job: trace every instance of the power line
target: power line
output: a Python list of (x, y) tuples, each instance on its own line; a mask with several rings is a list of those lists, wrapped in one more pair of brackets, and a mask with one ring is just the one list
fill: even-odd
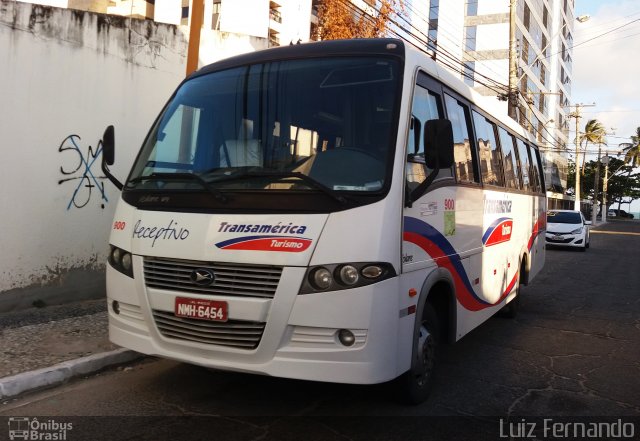
[[(589, 39), (573, 45), (573, 46), (568, 47), (568, 49), (573, 49), (582, 45), (586, 43), (594, 40), (603, 36), (607, 35), (631, 24), (640, 21), (640, 18), (633, 20), (615, 28)], [(559, 51), (544, 58), (549, 58), (554, 55), (556, 55), (562, 53), (562, 51)]]
[(589, 44), (585, 46), (581, 46), (579, 49), (589, 48), (600, 45), (609, 43), (613, 43), (627, 38), (631, 38), (640, 35), (640, 33), (636, 33), (630, 35), (622, 36), (618, 38), (607, 40), (600, 42)]
[[(441, 64), (483, 85), (498, 94), (505, 93), (502, 89), (507, 87), (506, 86), (486, 76), (472, 70), (475, 74), (484, 77), (489, 84), (483, 81), (478, 80), (464, 71), (468, 67), (454, 55), (443, 49), (437, 47), (436, 42), (431, 38), (415, 27), (405, 18), (401, 15), (397, 16), (408, 24), (410, 29), (408, 29), (390, 17), (389, 22), (399, 30), (424, 45), (427, 49), (431, 48), (435, 53), (440, 55), (439, 60)], [(360, 15), (360, 17), (373, 23), (374, 19), (371, 15), (354, 4), (349, 0), (338, 0), (342, 5), (352, 11)], [(396, 30), (389, 27), (387, 31), (394, 35), (412, 45), (421, 51), (431, 55), (425, 52), (424, 48), (405, 38)], [(376, 12), (381, 13), (379, 9), (372, 6), (370, 8)], [(416, 30), (422, 37), (411, 31)], [(500, 90), (494, 88), (499, 86)], [(457, 68), (458, 64), (462, 68)]]

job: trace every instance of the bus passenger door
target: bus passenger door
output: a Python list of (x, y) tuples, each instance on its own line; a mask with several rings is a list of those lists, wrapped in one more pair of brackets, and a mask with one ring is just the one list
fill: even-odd
[[(425, 162), (424, 129), (426, 122), (430, 120), (444, 118), (442, 95), (442, 88), (435, 80), (420, 72), (414, 91), (409, 132), (407, 140), (407, 153), (405, 167), (406, 189), (406, 200), (403, 217), (402, 272), (407, 273), (434, 266), (439, 255), (429, 238), (434, 238), (437, 232), (443, 232), (446, 224), (444, 201), (446, 192), (456, 193), (454, 187), (441, 186), (444, 181), (452, 179), (450, 169), (442, 170), (426, 192), (421, 191), (420, 185), (435, 171), (428, 168)], [(455, 228), (455, 223), (448, 227)]]

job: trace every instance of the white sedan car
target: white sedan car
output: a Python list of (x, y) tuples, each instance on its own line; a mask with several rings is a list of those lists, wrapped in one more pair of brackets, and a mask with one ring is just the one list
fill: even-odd
[(586, 221), (581, 212), (569, 210), (548, 210), (547, 215), (546, 244), (561, 247), (570, 247), (579, 248), (581, 252), (589, 248), (590, 240), (590, 229), (591, 221)]

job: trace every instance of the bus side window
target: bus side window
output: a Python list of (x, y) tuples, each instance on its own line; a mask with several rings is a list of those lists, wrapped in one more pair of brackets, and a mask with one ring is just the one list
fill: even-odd
[(512, 135), (507, 132), (504, 128), (499, 127), (499, 135), (503, 157), (503, 167), (505, 178), (505, 183), (507, 188), (518, 189), (520, 188), (520, 183), (517, 164), (517, 159), (514, 147), (514, 139)]
[(479, 159), (483, 183), (487, 185), (504, 186), (504, 180), (500, 150), (496, 138), (496, 126), (474, 110), (473, 115), (479, 155)]
[(540, 153), (538, 149), (532, 149), (532, 161), (533, 161), (537, 171), (539, 180), (539, 193), (545, 194), (546, 190), (546, 178), (543, 171), (545, 169), (542, 164)]
[(517, 139), (516, 141), (518, 150), (519, 161), (521, 173), (522, 181), (522, 189), (526, 191), (531, 192), (534, 188), (530, 178), (530, 172), (531, 168), (527, 145), (521, 140)]
[(445, 94), (445, 100), (448, 118), (452, 124), (454, 139), (454, 170), (458, 183), (474, 183), (479, 182), (475, 166), (476, 160), (474, 147), (471, 143), (470, 117), (468, 107), (458, 101), (454, 98)]
[(424, 156), (425, 149), (424, 142), (424, 126), (427, 121), (433, 119), (438, 119), (442, 117), (442, 105), (440, 100), (440, 96), (419, 85), (416, 85), (414, 94), (409, 135), (407, 139), (407, 151), (406, 174), (407, 184), (410, 190), (414, 190), (418, 185), (424, 181), (432, 170), (426, 166)]
[(531, 181), (534, 188), (534, 192), (543, 193), (544, 189), (542, 183), (542, 179), (538, 165), (538, 160), (536, 155), (537, 151), (533, 146), (529, 144), (528, 146), (529, 150), (529, 155), (531, 162)]

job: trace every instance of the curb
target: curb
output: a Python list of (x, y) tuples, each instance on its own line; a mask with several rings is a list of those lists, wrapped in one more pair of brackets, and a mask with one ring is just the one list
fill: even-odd
[(136, 352), (121, 348), (113, 351), (95, 354), (64, 362), (48, 367), (18, 374), (11, 376), (0, 378), (0, 399), (17, 396), (22, 393), (42, 388), (56, 386), (76, 377), (93, 373), (113, 365), (122, 364), (144, 357), (145, 355)]

